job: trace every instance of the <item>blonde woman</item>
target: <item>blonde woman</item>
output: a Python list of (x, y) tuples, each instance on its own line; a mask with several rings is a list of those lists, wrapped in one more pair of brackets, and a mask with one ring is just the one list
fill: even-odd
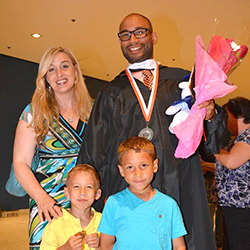
[[(18, 180), (30, 197), (30, 220), (29, 227), (30, 249), (39, 249), (42, 234), (45, 226), (52, 219), (62, 215), (60, 207), (68, 208), (69, 202), (66, 198), (63, 190), (67, 174), (70, 169), (75, 166), (76, 160), (82, 140), (83, 132), (91, 111), (92, 105), (92, 100), (85, 85), (79, 65), (76, 58), (69, 50), (59, 47), (52, 47), (43, 56), (39, 65), (38, 75), (36, 81), (36, 89), (32, 98), (32, 102), (24, 109), (17, 126), (14, 144), (13, 161), (15, 173)], [(32, 162), (35, 152), (39, 157), (35, 173), (32, 172), (31, 167)]]

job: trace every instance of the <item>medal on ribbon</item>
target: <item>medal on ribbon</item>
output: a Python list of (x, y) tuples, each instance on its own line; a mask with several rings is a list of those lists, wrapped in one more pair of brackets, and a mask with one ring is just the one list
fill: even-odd
[(133, 89), (138, 101), (143, 115), (146, 122), (146, 127), (141, 130), (138, 135), (139, 137), (143, 137), (149, 139), (147, 140), (152, 140), (154, 135), (154, 133), (152, 129), (148, 126), (152, 113), (156, 97), (157, 90), (158, 86), (159, 66), (157, 62), (154, 59), (153, 61), (155, 65), (155, 76), (153, 80), (153, 85), (148, 104), (146, 107), (145, 101), (139, 88), (133, 77), (129, 67), (125, 70), (131, 85)]

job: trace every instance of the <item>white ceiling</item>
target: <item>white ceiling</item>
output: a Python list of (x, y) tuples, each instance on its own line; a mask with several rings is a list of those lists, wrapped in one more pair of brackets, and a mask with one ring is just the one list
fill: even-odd
[[(194, 43), (196, 35), (201, 35), (206, 47), (213, 35), (219, 35), (228, 38), (233, 38), (238, 43), (250, 45), (250, 0), (128, 0), (9, 0), (0, 0), (0, 53), (29, 61), (38, 62), (45, 51), (51, 46), (60, 45), (68, 48), (75, 54), (79, 61), (84, 75), (110, 81), (118, 73), (126, 67), (127, 63), (122, 55), (117, 37), (118, 27), (123, 17), (132, 12), (138, 12), (147, 16), (152, 21), (154, 28), (158, 35), (158, 42), (155, 48), (155, 58), (165, 65), (190, 69), (194, 62)], [(235, 92), (224, 99), (238, 95), (250, 98), (250, 55), (247, 55), (242, 64), (228, 79), (239, 87)], [(35, 32), (42, 33), (42, 38), (36, 40), (30, 36)]]

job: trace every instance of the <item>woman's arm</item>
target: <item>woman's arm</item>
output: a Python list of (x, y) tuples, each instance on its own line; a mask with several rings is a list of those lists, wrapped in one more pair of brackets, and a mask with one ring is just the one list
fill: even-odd
[(239, 167), (249, 160), (250, 158), (250, 145), (244, 142), (237, 142), (231, 149), (229, 152), (223, 149), (221, 149), (220, 154), (214, 154), (214, 155), (219, 162), (224, 166), (230, 169), (235, 169)]
[(201, 160), (201, 164), (203, 171), (208, 171), (214, 173), (215, 171), (215, 163), (211, 162), (207, 162), (202, 160), (203, 159), (199, 159)]
[(59, 207), (54, 207), (55, 200), (50, 197), (43, 189), (40, 184), (36, 179), (31, 169), (31, 165), (35, 150), (36, 144), (36, 135), (34, 129), (31, 127), (27, 128), (28, 124), (23, 120), (19, 120), (17, 127), (16, 132), (14, 143), (13, 158), (13, 162), (15, 174), (17, 179), (21, 185), (25, 190), (36, 202), (38, 206), (39, 212), (38, 210), (40, 220), (43, 221), (44, 217), (50, 222), (52, 217), (56, 218), (62, 215), (62, 213)]

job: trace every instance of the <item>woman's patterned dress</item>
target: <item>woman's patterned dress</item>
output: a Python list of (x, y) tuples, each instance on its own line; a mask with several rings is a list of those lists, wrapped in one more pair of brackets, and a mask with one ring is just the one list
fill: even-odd
[[(69, 201), (65, 196), (64, 189), (67, 173), (75, 166), (82, 139), (85, 123), (79, 121), (76, 131), (61, 115), (59, 118), (59, 124), (55, 120), (51, 125), (48, 134), (45, 136), (44, 140), (40, 142), (36, 149), (39, 159), (37, 162), (37, 168), (35, 172), (35, 176), (43, 188), (62, 208), (69, 208)], [(34, 199), (30, 199), (30, 204), (29, 239), (30, 249), (34, 250), (39, 248), (44, 228), (48, 222), (40, 222), (38, 214), (38, 207)], [(30, 103), (22, 113), (20, 119), (30, 123), (32, 116), (32, 109)]]

